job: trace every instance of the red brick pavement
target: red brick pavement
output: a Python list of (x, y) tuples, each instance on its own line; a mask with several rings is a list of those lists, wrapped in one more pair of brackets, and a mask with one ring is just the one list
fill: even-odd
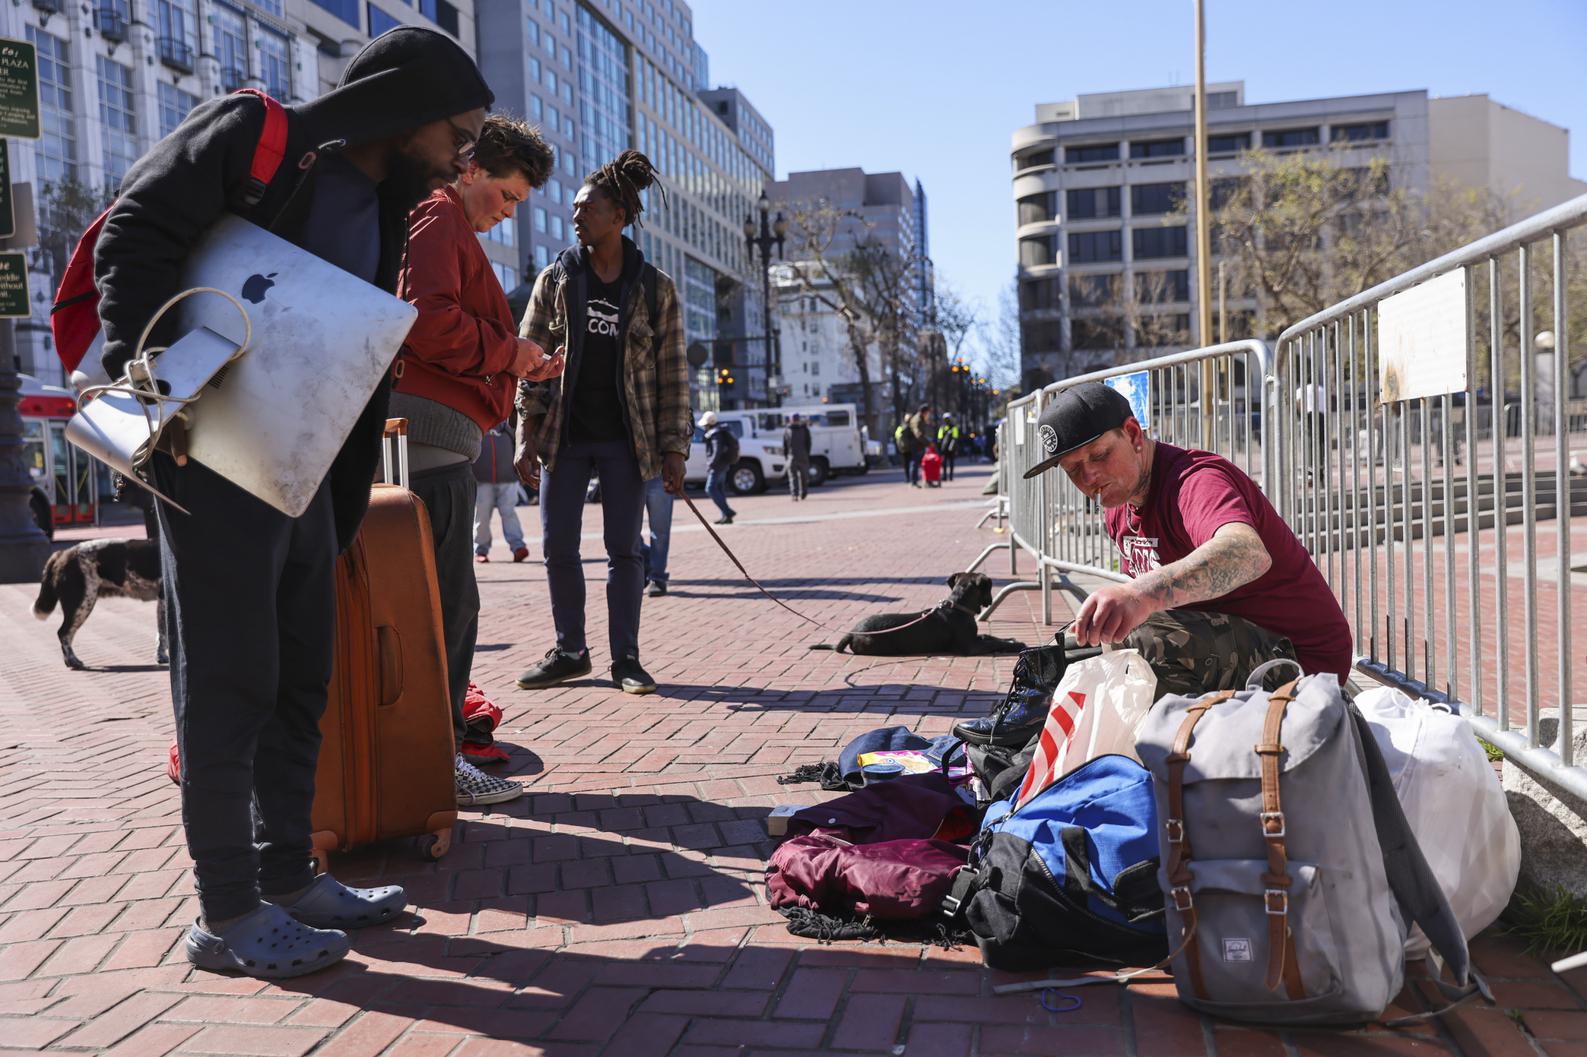
[[(1187, 1013), (1162, 982), (1090, 989), (1076, 1012), (1046, 1014), (1035, 996), (995, 997), (975, 951), (898, 944), (818, 946), (791, 937), (763, 900), (764, 812), (776, 802), (817, 800), (809, 786), (778, 787), (775, 776), (830, 755), (858, 730), (901, 721), (929, 735), (989, 706), (1010, 673), (1011, 658), (873, 660), (806, 651), (822, 635), (748, 589), (679, 506), (670, 596), (645, 602), (644, 657), (663, 690), (652, 698), (625, 697), (591, 679), (538, 695), (513, 690), (512, 677), (551, 644), (542, 568), (501, 561), (479, 568), (484, 609), (476, 677), (507, 711), (502, 737), (516, 746), (511, 766), (532, 794), (499, 809), (466, 813), (450, 856), (426, 865), (401, 846), (369, 849), (333, 860), (340, 877), (405, 883), (416, 913), (394, 927), (357, 934), (352, 958), (328, 972), (276, 985), (191, 971), (175, 944), (195, 913), (175, 791), (162, 772), (170, 725), (164, 672), (152, 666), (153, 606), (106, 601), (76, 644), (92, 672), (66, 672), (49, 627), (30, 619), (31, 586), (0, 588), (0, 1049), (57, 1053), (482, 1057), (499, 1054), (721, 1055), (819, 1053), (1208, 1055), (1346, 1053), (1582, 1054), (1587, 1031), (1587, 976), (1562, 982), (1500, 934), (1479, 940), (1477, 959), (1493, 978), (1503, 1009), (1473, 1009), (1416, 1032), (1272, 1033), (1209, 1023)], [(743, 518), (726, 535), (750, 567), (800, 612), (837, 629), (869, 610), (920, 608), (942, 597), (944, 579), (998, 536), (977, 529), (979, 470), (937, 492), (905, 489), (894, 474), (831, 484), (799, 507), (778, 494), (739, 501)], [(1036, 594), (1018, 594), (1000, 610), (993, 633), (1040, 638)], [(606, 663), (595, 509), (590, 510), (591, 637), (598, 666)], [(1001, 578), (1008, 566), (999, 555), (986, 570)]]

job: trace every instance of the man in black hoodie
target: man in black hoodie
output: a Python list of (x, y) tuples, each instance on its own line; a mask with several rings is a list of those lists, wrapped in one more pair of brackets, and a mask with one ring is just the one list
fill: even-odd
[[(265, 977), (298, 975), (330, 965), (348, 952), (344, 929), (390, 919), (406, 906), (401, 888), (353, 889), (312, 873), (310, 820), (317, 758), (335, 636), (334, 559), (351, 542), (366, 510), (378, 457), (389, 386), (384, 382), (365, 407), (319, 492), (301, 517), (289, 518), (202, 466), (157, 453), (149, 466), (155, 483), (192, 514), (160, 506), (173, 702), (181, 756), (183, 818), (202, 914), (187, 935), (186, 956), (196, 965)], [(148, 319), (180, 287), (183, 262), (208, 228), (230, 210), (387, 291), (395, 291), (411, 208), (464, 167), (493, 98), (473, 62), (453, 40), (432, 31), (405, 26), (380, 36), (351, 61), (337, 90), (287, 111), (287, 150), (276, 177), (263, 189), (249, 183), (249, 168), (265, 120), (262, 100), (237, 94), (206, 102), (131, 168), (95, 248), (95, 269), (105, 341), (103, 363), (111, 378), (120, 376)]]

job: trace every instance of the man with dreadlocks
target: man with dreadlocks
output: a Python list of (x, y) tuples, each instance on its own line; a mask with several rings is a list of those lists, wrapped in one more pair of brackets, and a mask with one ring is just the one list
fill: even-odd
[(548, 349), (566, 350), (562, 377), (521, 383), (517, 399), (519, 419), (515, 465), (526, 486), (539, 485), (544, 557), (557, 644), (516, 682), (521, 689), (542, 689), (592, 672), (585, 636), (585, 586), (579, 548), (586, 489), (593, 473), (599, 477), (608, 575), (606, 592), (612, 681), (624, 693), (653, 693), (656, 685), (639, 662), (638, 630), (645, 571), (640, 548), (646, 481), (660, 476), (671, 495), (682, 495), (685, 463), (693, 427), (680, 305), (673, 280), (647, 262), (623, 229), (638, 223), (645, 206), (640, 196), (655, 180), (655, 168), (642, 153), (630, 149), (587, 176), (572, 205), (577, 242), (538, 276), (519, 334)]

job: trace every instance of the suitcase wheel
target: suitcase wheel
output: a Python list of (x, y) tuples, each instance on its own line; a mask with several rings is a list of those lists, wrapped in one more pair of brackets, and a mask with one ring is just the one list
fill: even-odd
[(448, 828), (423, 835), (417, 838), (417, 846), (421, 857), (429, 861), (438, 861), (449, 852), (452, 836), (452, 828)]

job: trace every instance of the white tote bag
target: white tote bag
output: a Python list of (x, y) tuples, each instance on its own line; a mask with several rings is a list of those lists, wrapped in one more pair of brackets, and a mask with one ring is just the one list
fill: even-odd
[[(1354, 703), (1369, 723), (1391, 773), (1396, 793), (1423, 853), (1446, 896), (1468, 940), (1496, 920), (1508, 902), (1516, 884), (1520, 862), (1519, 835), (1498, 778), (1483, 749), (1466, 724), (1444, 708), (1385, 686), (1360, 693)], [(1420, 929), (1413, 929), (1407, 942), (1407, 955), (1418, 956), (1429, 946)]]
[(1069, 665), (1052, 697), (1052, 702), (1036, 752), (1015, 799), (1015, 809), (1059, 778), (1100, 755), (1121, 754), (1140, 762), (1135, 749), (1135, 733), (1155, 700), (1156, 677), (1137, 649), (1113, 650)]

